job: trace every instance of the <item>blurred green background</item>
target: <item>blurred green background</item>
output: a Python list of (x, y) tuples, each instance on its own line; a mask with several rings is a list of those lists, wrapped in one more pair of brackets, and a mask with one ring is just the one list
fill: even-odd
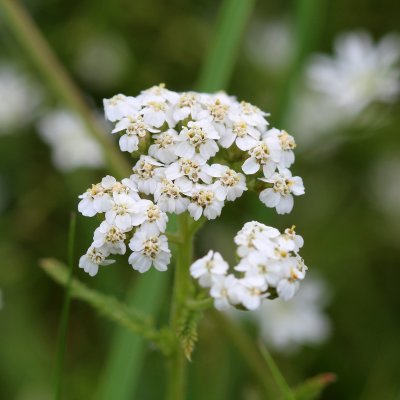
[[(293, 79), (301, 83), (303, 66), (313, 52), (332, 53), (333, 41), (338, 33), (363, 28), (376, 39), (399, 29), (399, 3), (392, 0), (320, 1), (308, 2), (313, 9), (308, 41), (293, 73), (299, 39), (296, 29), (302, 2), (258, 1), (247, 25), (227, 92), (271, 112), (271, 125), (287, 123), (298, 143), (294, 173), (304, 178), (306, 196), (296, 199), (293, 213), (282, 217), (262, 206), (251, 193), (225, 208), (220, 219), (204, 226), (197, 239), (197, 255), (202, 256), (210, 247), (221, 251), (228, 260), (233, 260), (233, 237), (245, 222), (254, 219), (283, 229), (294, 224), (306, 241), (302, 254), (310, 270), (326, 282), (330, 299), (326, 312), (331, 321), (331, 334), (323, 344), (305, 346), (293, 353), (272, 352), (291, 386), (322, 372), (334, 372), (338, 380), (324, 392), (323, 399), (352, 399), (373, 400), (400, 399), (400, 298), (399, 294), (400, 218), (400, 143), (399, 139), (400, 109), (399, 102), (374, 108), (373, 120), (366, 126), (349, 125), (302, 144), (302, 138), (286, 109), (302, 99), (299, 93), (287, 87)], [(0, 65), (8, 65), (36, 88), (29, 96), (41, 102), (31, 113), (19, 115), (17, 126), (4, 128), (0, 135), (0, 283), (3, 304), (0, 312), (0, 398), (21, 400), (52, 399), (54, 391), (58, 328), (64, 293), (38, 266), (38, 259), (49, 256), (65, 260), (69, 215), (77, 206), (77, 196), (108, 172), (106, 168), (59, 170), (53, 164), (50, 147), (38, 135), (38, 123), (50, 110), (65, 106), (51, 91), (0, 14)], [(171, 90), (182, 91), (194, 88), (214, 34), (220, 3), (215, 1), (103, 0), (92, 1), (33, 0), (23, 2), (56, 54), (84, 93), (89, 104), (101, 117), (102, 99), (121, 93), (135, 96), (141, 90), (164, 81)], [(260, 399), (254, 377), (233, 346), (210, 318), (205, 318), (200, 329), (200, 340), (189, 369), (190, 381), (188, 399)], [(71, 310), (65, 366), (64, 399), (98, 399), (100, 389), (107, 377), (105, 371), (115, 327), (82, 303), (73, 301)], [(92, 279), (76, 268), (74, 274), (90, 286), (123, 299), (137, 275), (122, 260)], [(132, 399), (162, 399), (165, 372), (162, 357), (150, 346), (146, 346), (147, 355)], [(97, 223), (78, 215), (76, 257), (85, 252)], [(283, 29), (267, 47), (260, 32), (277, 23)], [(278, 51), (284, 52), (278, 67), (268, 62), (279, 57)], [(163, 304), (170, 291), (169, 287), (156, 300)], [(255, 338), (257, 329), (252, 323), (244, 324)], [(169, 309), (160, 306), (160, 320), (165, 319)], [(0, 107), (5, 106), (9, 99), (2, 97)], [(287, 34), (287, 43), (278, 39)], [(166, 279), (171, 281), (171, 269)]]

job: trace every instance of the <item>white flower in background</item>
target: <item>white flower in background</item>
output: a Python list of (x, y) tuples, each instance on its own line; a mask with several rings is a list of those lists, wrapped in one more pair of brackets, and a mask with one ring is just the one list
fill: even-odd
[(79, 267), (81, 268), (91, 276), (95, 276), (98, 272), (99, 266), (104, 266), (109, 265), (115, 262), (114, 260), (107, 260), (106, 257), (110, 254), (109, 250), (105, 247), (98, 248), (91, 246), (88, 250), (86, 254), (81, 257), (79, 261)]
[(367, 32), (359, 31), (340, 35), (335, 41), (335, 55), (331, 57), (323, 55), (317, 55), (310, 62), (307, 73), (311, 87), (327, 96), (345, 112), (357, 114), (373, 102), (378, 101), (388, 103), (393, 102), (400, 92), (400, 37), (394, 34), (390, 34), (381, 39), (378, 43), (374, 44), (372, 38)]
[(213, 283), (213, 279), (217, 276), (225, 275), (229, 268), (229, 266), (219, 253), (214, 251), (210, 250), (207, 255), (193, 263), (190, 268), (190, 273), (195, 279), (199, 279), (200, 286), (205, 287), (210, 287)]
[(323, 281), (310, 277), (302, 286), (296, 296), (296, 298), (286, 302), (282, 300), (278, 299), (271, 301), (267, 299), (253, 315), (259, 326), (261, 336), (268, 346), (278, 351), (289, 353), (300, 349), (300, 346), (307, 345), (317, 345), (325, 341), (329, 336), (331, 329), (331, 324), (329, 319), (324, 310), (327, 304), (329, 297), (325, 283)]
[(20, 72), (17, 67), (6, 63), (0, 62), (0, 98), (3, 99), (0, 111), (0, 134), (9, 134), (25, 126), (33, 119), (42, 99), (42, 93), (38, 86), (27, 76)]
[(277, 214), (283, 214), (288, 213), (292, 210), (294, 202), (293, 195), (297, 196), (304, 194), (304, 187), (302, 179), (299, 177), (292, 177), (290, 170), (286, 169), (281, 169), (278, 173), (274, 173), (270, 178), (258, 178), (262, 181), (274, 185), (270, 188), (264, 189), (259, 196), (260, 200), (268, 207), (276, 208)]
[(81, 78), (92, 87), (96, 89), (108, 90), (119, 85), (121, 81), (130, 72), (130, 50), (127, 41), (122, 37), (109, 32), (104, 34), (89, 36), (85, 35), (81, 42), (75, 43), (76, 54), (74, 63), (75, 69)]
[(130, 116), (122, 118), (116, 125), (112, 132), (115, 133), (125, 131), (125, 133), (121, 136), (119, 140), (119, 144), (121, 151), (125, 151), (131, 153), (138, 150), (139, 144), (140, 139), (144, 139), (150, 131), (151, 133), (158, 132), (158, 130), (152, 128), (146, 125), (141, 115), (137, 115), (135, 116)]
[(126, 250), (125, 240), (126, 236), (124, 232), (121, 229), (114, 225), (109, 224), (107, 221), (103, 221), (94, 233), (93, 242), (93, 246), (96, 248), (101, 248), (105, 246), (110, 254), (125, 254)]
[(263, 69), (266, 67), (270, 70), (281, 74), (290, 64), (295, 53), (296, 46), (295, 35), (292, 28), (292, 24), (287, 20), (255, 21), (250, 28), (246, 47), (248, 50), (250, 58)]
[(103, 101), (106, 119), (112, 122), (119, 120), (125, 117), (137, 115), (139, 107), (137, 100), (134, 97), (126, 96), (122, 94), (118, 94), (109, 99), (104, 99)]
[(38, 131), (41, 137), (51, 148), (53, 161), (56, 167), (62, 171), (67, 172), (79, 168), (98, 168), (104, 166), (105, 162), (101, 148), (95, 139), (93, 139), (80, 118), (67, 110), (60, 109), (46, 114), (40, 119), (38, 126)]
[(166, 271), (171, 257), (166, 236), (162, 235), (160, 236), (146, 231), (138, 230), (132, 238), (129, 244), (130, 249), (133, 251), (129, 258), (129, 262), (135, 270), (137, 270), (142, 273), (150, 269), (152, 265), (159, 271)]
[(243, 174), (239, 173), (228, 167), (220, 164), (212, 164), (208, 170), (209, 175), (215, 178), (219, 178), (216, 182), (216, 186), (220, 186), (224, 191), (224, 197), (229, 201), (233, 201), (237, 198), (241, 196), (243, 192), (247, 190), (245, 177)]

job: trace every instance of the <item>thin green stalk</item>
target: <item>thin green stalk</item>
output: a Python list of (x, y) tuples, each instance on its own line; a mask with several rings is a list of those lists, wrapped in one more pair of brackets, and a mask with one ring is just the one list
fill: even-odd
[[(145, 339), (138, 335), (134, 335), (125, 329), (116, 326), (104, 368), (99, 380), (99, 387), (95, 398), (98, 400), (128, 400), (136, 398), (137, 389), (140, 382), (141, 369), (147, 353), (148, 347)], [(127, 298), (127, 304), (129, 308), (137, 310), (141, 312), (145, 315), (151, 315), (155, 317), (162, 303), (165, 298), (168, 285), (167, 273), (161, 273), (155, 270), (151, 270), (146, 273), (136, 277), (134, 284), (130, 288)]]
[(259, 341), (259, 348), (267, 364), (276, 383), (283, 395), (285, 400), (295, 400), (295, 397), (290, 387), (283, 376), (273, 358), (263, 343)]
[(76, 227), (76, 214), (71, 212), (68, 237), (68, 250), (67, 254), (68, 266), (69, 271), (65, 289), (65, 293), (63, 307), (60, 322), (58, 344), (58, 358), (57, 369), (56, 386), (55, 399), (60, 400), (62, 395), (63, 374), (66, 349), (68, 323), (71, 298), (71, 286), (73, 273), (74, 257), (74, 250)]
[(178, 217), (178, 231), (181, 238), (181, 242), (177, 247), (176, 262), (174, 274), (174, 283), (171, 307), (170, 326), (175, 339), (175, 350), (168, 362), (169, 378), (168, 376), (167, 400), (185, 400), (187, 360), (180, 346), (179, 333), (179, 326), (183, 313), (191, 282), (190, 281), (189, 269), (193, 255), (193, 242), (194, 232), (191, 231), (189, 221), (190, 217), (186, 212)]
[(232, 75), (233, 70), (238, 54), (242, 36), (254, 6), (256, 0), (224, 0), (220, 12), (216, 26), (216, 32), (198, 80), (197, 87), (199, 90), (207, 92), (225, 89)]
[(287, 123), (287, 119), (293, 106), (293, 101), (296, 97), (294, 95), (304, 64), (306, 57), (314, 47), (315, 43), (319, 36), (320, 29), (322, 22), (321, 10), (323, 6), (323, 1), (319, 0), (296, 0), (294, 12), (295, 20), (295, 46), (296, 52), (287, 77), (284, 82), (277, 119), (277, 125), (283, 126)]
[[(105, 295), (95, 290), (89, 288), (77, 279), (72, 279), (70, 286), (70, 296), (84, 301), (90, 305), (106, 318), (128, 329), (132, 332), (140, 335), (157, 345), (162, 352), (167, 355), (170, 354), (172, 345), (170, 336), (165, 329), (161, 330), (157, 330), (152, 319), (138, 311), (131, 308), (111, 296)], [(68, 270), (62, 262), (52, 259), (44, 259), (40, 261), (40, 265), (47, 274), (60, 284), (64, 286), (68, 283)]]
[(58, 96), (74, 111), (79, 115), (89, 131), (102, 147), (104, 154), (109, 165), (109, 169), (118, 177), (126, 176), (130, 170), (129, 165), (123, 156), (112, 142), (109, 136), (106, 135), (86, 103), (80, 90), (74, 83), (67, 72), (58, 60), (44, 37), (22, 5), (16, 0), (0, 0), (0, 9), (8, 26), (17, 38), (22, 46), (29, 55), (33, 62), (46, 80), (53, 91)]
[(240, 354), (259, 382), (264, 391), (265, 398), (270, 399), (277, 399), (279, 397), (274, 388), (273, 382), (269, 374), (266, 373), (267, 367), (256, 346), (243, 329), (237, 324), (221, 313), (213, 309), (209, 311), (214, 320), (223, 333), (231, 342)]

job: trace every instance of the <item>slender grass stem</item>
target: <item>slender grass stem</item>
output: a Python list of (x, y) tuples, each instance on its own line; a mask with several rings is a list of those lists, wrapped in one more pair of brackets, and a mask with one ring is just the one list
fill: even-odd
[(74, 257), (74, 250), (76, 227), (76, 213), (71, 213), (68, 237), (68, 253), (67, 257), (68, 261), (68, 278), (66, 283), (63, 307), (60, 322), (58, 343), (57, 360), (58, 358), (57, 367), (56, 386), (55, 399), (60, 400), (62, 396), (63, 373), (67, 341), (67, 332), (69, 315), (71, 298), (71, 286), (73, 273)]
[(88, 130), (101, 146), (111, 171), (118, 177), (126, 176), (130, 170), (129, 165), (123, 156), (107, 135), (104, 132), (87, 105), (82, 94), (69, 75), (59, 61), (42, 34), (22, 5), (16, 0), (0, 0), (0, 9), (8, 26), (17, 38), (22, 46), (29, 55), (31, 59), (46, 80), (53, 91), (60, 98), (74, 111), (80, 116)]
[(270, 370), (273, 378), (283, 395), (285, 400), (295, 400), (295, 396), (289, 386), (270, 353), (262, 342), (259, 342), (258, 346), (262, 355)]
[(238, 53), (243, 33), (254, 6), (256, 0), (224, 0), (222, 4), (216, 27), (216, 31), (214, 39), (211, 44), (197, 84), (198, 89), (202, 91), (213, 91), (225, 89), (230, 80)]
[(274, 385), (270, 375), (267, 372), (267, 367), (257, 348), (251, 339), (241, 327), (216, 310), (210, 310), (211, 315), (218, 326), (238, 351), (254, 375), (258, 380), (263, 389), (265, 398), (268, 399), (277, 399), (279, 396), (274, 389)]

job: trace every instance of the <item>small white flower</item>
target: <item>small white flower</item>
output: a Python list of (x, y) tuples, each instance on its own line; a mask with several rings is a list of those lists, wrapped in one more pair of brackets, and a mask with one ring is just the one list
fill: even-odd
[(232, 121), (236, 122), (240, 122), (242, 121), (251, 126), (256, 127), (259, 131), (263, 132), (266, 128), (268, 126), (268, 122), (265, 118), (268, 114), (262, 111), (257, 107), (249, 103), (242, 101), (233, 108), (232, 109), (229, 117)]
[(160, 209), (158, 205), (149, 200), (141, 200), (136, 203), (136, 212), (132, 216), (132, 223), (135, 227), (141, 225), (141, 230), (142, 230), (151, 234), (158, 234), (161, 232), (165, 232), (168, 219), (167, 214)]
[(188, 180), (193, 184), (197, 183), (201, 180), (208, 184), (212, 182), (212, 177), (208, 173), (208, 169), (206, 166), (205, 168), (206, 162), (204, 159), (197, 155), (192, 158), (180, 158), (176, 161), (168, 166), (165, 170), (165, 175), (167, 179), (171, 180), (175, 180), (181, 184), (186, 184)]
[(171, 253), (168, 247), (168, 244), (166, 236), (162, 235), (161, 236), (152, 234), (143, 230), (138, 230), (132, 238), (129, 244), (130, 249), (133, 251), (128, 260), (134, 269), (142, 273), (148, 271), (152, 265), (159, 271), (166, 271), (171, 257)]
[(114, 177), (108, 176), (103, 178), (102, 182), (95, 184), (83, 194), (79, 196), (81, 200), (78, 205), (78, 209), (81, 214), (85, 216), (92, 217), (98, 213), (102, 213), (107, 211), (111, 208), (112, 204), (112, 198), (107, 191), (108, 187), (108, 182), (113, 180), (116, 182)]
[(269, 252), (269, 248), (274, 246), (274, 244), (270, 239), (278, 237), (280, 233), (276, 228), (270, 227), (256, 221), (246, 222), (243, 227), (237, 234), (234, 239), (234, 241), (238, 246), (237, 252), (239, 257), (243, 257), (247, 256), (250, 252), (256, 250), (260, 250), (264, 252)]
[(175, 161), (178, 157), (175, 152), (176, 144), (178, 140), (178, 136), (177, 132), (173, 129), (168, 129), (167, 131), (159, 133), (160, 134), (153, 135), (154, 140), (154, 144), (150, 146), (148, 151), (149, 155), (160, 161), (164, 163), (169, 164)]
[(231, 274), (226, 276), (221, 275), (213, 277), (213, 282), (210, 291), (210, 296), (214, 299), (214, 303), (215, 307), (219, 310), (226, 310), (239, 303), (239, 295), (238, 290), (239, 286), (238, 279)]
[(205, 160), (207, 160), (215, 155), (219, 149), (215, 140), (219, 139), (220, 136), (213, 126), (206, 119), (201, 121), (191, 121), (188, 123), (188, 127), (184, 127), (180, 133), (178, 138), (178, 142), (175, 149), (176, 154), (181, 157), (192, 158), (197, 152)]
[(259, 196), (260, 200), (268, 207), (274, 208), (275, 207), (278, 214), (283, 214), (288, 213), (292, 210), (294, 201), (293, 200), (293, 195), (297, 196), (304, 194), (304, 187), (302, 179), (299, 177), (293, 177), (289, 169), (281, 169), (278, 173), (274, 173), (270, 178), (258, 178), (262, 181), (272, 184), (273, 188), (268, 188), (262, 191)]
[(244, 120), (238, 120), (228, 127), (225, 132), (221, 134), (221, 139), (220, 137), (219, 143), (223, 148), (228, 148), (235, 142), (237, 146), (240, 150), (246, 151), (255, 146), (256, 146), (260, 138), (261, 134), (259, 130), (243, 121)]
[(274, 128), (269, 131), (271, 135), (276, 135), (280, 145), (281, 153), (279, 163), (281, 167), (289, 168), (293, 164), (295, 157), (293, 150), (295, 149), (296, 145), (294, 138), (285, 131), (283, 130), (281, 131), (275, 128)]
[(135, 98), (130, 96), (126, 96), (122, 94), (118, 94), (109, 99), (103, 99), (103, 103), (105, 112), (106, 119), (112, 122), (114, 122), (128, 116), (132, 115), (136, 115), (139, 109), (138, 103)]
[(187, 193), (191, 188), (191, 184), (189, 183), (185, 186), (175, 183), (165, 177), (157, 186), (154, 193), (154, 197), (155, 201), (162, 211), (178, 214), (180, 214), (185, 211), (186, 211), (190, 201), (188, 198), (184, 197), (184, 193)]
[(262, 140), (258, 141), (256, 145), (249, 150), (248, 152), (250, 156), (244, 163), (242, 167), (243, 172), (248, 175), (253, 174), (258, 172), (261, 166), (265, 178), (271, 176), (280, 160), (280, 148), (278, 139), (270, 134), (262, 136)]
[(86, 254), (81, 257), (79, 261), (79, 267), (84, 269), (90, 276), (94, 276), (97, 274), (99, 266), (104, 266), (109, 265), (115, 262), (114, 260), (106, 260), (106, 257), (110, 254), (107, 248), (103, 247), (102, 248), (98, 248), (91, 246), (88, 250)]
[(174, 106), (172, 110), (172, 115), (173, 119), (177, 122), (184, 120), (190, 116), (193, 118), (193, 110), (198, 104), (198, 94), (194, 92), (185, 92), (181, 93), (178, 101)]
[(144, 139), (150, 131), (151, 133), (158, 132), (158, 130), (152, 128), (146, 125), (141, 115), (137, 115), (135, 116), (130, 116), (122, 118), (116, 125), (112, 132), (115, 133), (125, 131), (125, 134), (122, 135), (119, 140), (119, 143), (121, 151), (125, 151), (131, 153), (138, 150), (139, 143), (140, 139)]
[(113, 199), (112, 206), (105, 214), (106, 221), (110, 224), (116, 226), (120, 229), (125, 232), (130, 230), (133, 226), (132, 219), (136, 213), (137, 209), (137, 202), (129, 196), (123, 193), (121, 194), (113, 193)]
[(339, 36), (335, 41), (335, 56), (316, 55), (308, 67), (308, 75), (311, 87), (324, 94), (338, 107), (345, 113), (356, 114), (362, 111), (370, 104), (376, 101), (390, 103), (394, 101), (400, 92), (400, 86), (399, 82), (400, 72), (398, 65), (400, 58), (400, 37), (394, 34), (390, 34), (381, 39), (380, 43), (374, 44), (370, 35), (364, 31), (347, 33)]
[(204, 287), (208, 287), (212, 286), (213, 281), (213, 277), (225, 275), (229, 267), (226, 261), (222, 257), (220, 253), (210, 250), (207, 255), (201, 258), (193, 263), (190, 268), (190, 272), (193, 278), (198, 279), (200, 286)]
[(218, 217), (221, 213), (222, 209), (224, 205), (225, 194), (223, 189), (219, 186), (214, 184), (215, 185), (199, 185), (195, 186), (191, 193), (191, 197), (189, 207), (188, 205), (188, 210), (191, 216), (196, 220), (200, 218), (202, 214), (208, 219), (214, 219)]
[(270, 294), (265, 292), (268, 288), (267, 283), (263, 280), (256, 276), (242, 278), (238, 281), (240, 285), (239, 295), (239, 299), (243, 306), (250, 310), (254, 310), (258, 308), (261, 304), (262, 300)]
[(93, 240), (93, 246), (97, 248), (105, 247), (110, 253), (115, 254), (125, 254), (126, 250), (125, 240), (126, 236), (124, 232), (115, 225), (110, 225), (107, 221), (103, 221), (99, 227), (95, 230)]
[(278, 236), (275, 240), (280, 248), (285, 250), (288, 251), (292, 251), (296, 253), (297, 253), (302, 246), (303, 246), (304, 242), (303, 238), (299, 235), (296, 234), (295, 230), (295, 226), (293, 226), (290, 228), (285, 229), (284, 233)]
[(245, 177), (243, 174), (239, 173), (228, 167), (220, 164), (212, 164), (207, 170), (208, 174), (219, 179), (216, 181), (217, 185), (224, 189), (225, 197), (228, 201), (233, 201), (237, 198), (241, 196), (243, 192), (247, 190)]
[(163, 164), (148, 156), (142, 155), (139, 160), (133, 168), (133, 173), (130, 177), (132, 181), (136, 183), (138, 190), (148, 195), (154, 193), (157, 186), (161, 179), (161, 175), (157, 171)]

